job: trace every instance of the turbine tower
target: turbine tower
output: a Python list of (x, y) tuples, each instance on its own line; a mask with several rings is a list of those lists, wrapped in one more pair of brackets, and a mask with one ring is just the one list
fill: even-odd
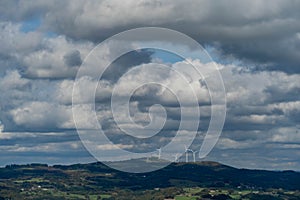
[(174, 155), (174, 163), (178, 162), (178, 156), (179, 154), (178, 153)]
[(192, 153), (192, 150), (188, 148), (186, 147), (188, 146), (185, 146), (185, 150), (186, 162), (188, 162), (188, 152), (191, 151)]
[(161, 159), (161, 153), (162, 151), (160, 147), (158, 150), (157, 148), (158, 154), (158, 159)]
[(193, 161), (195, 164), (196, 160), (196, 153), (199, 151), (195, 151), (191, 150), (193, 155)]

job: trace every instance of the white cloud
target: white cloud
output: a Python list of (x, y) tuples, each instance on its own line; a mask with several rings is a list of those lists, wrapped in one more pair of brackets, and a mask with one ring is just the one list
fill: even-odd
[(57, 105), (46, 102), (36, 102), (32, 101), (34, 102), (29, 102), (21, 106), (10, 111), (10, 113), (15, 123), (20, 126), (31, 129), (43, 129), (64, 128), (63, 126), (64, 122), (68, 121), (70, 118), (71, 114), (69, 110), (67, 110), (67, 108), (63, 106), (57, 106)]
[(63, 78), (74, 77), (81, 62), (94, 46), (91, 42), (76, 42), (71, 40), (67, 40), (65, 36), (58, 36), (53, 38), (43, 37), (44, 35), (42, 32), (36, 31), (26, 33), (21, 31), (21, 24), (15, 24), (8, 22), (2, 22), (0, 25), (0, 41), (2, 45), (0, 52), (1, 57), (0, 62), (2, 66), (0, 70), (4, 72), (8, 69), (20, 69), (27, 76), (33, 78)]

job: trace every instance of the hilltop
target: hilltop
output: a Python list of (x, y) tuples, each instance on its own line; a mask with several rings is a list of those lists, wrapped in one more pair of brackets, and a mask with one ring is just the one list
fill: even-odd
[[(162, 191), (177, 188), (173, 191), (183, 191), (184, 188), (216, 188), (228, 190), (266, 191), (270, 190), (283, 191), (296, 191), (300, 190), (300, 173), (292, 171), (273, 171), (257, 170), (239, 169), (215, 162), (207, 162), (187, 163), (173, 163), (167, 167), (160, 170), (148, 173), (135, 174), (122, 172), (112, 169), (101, 163), (77, 164), (67, 166), (61, 165), (48, 166), (44, 164), (10, 165), (0, 169), (0, 195), (5, 199), (9, 198), (18, 199), (49, 199), (53, 196), (61, 199), (79, 199), (88, 195), (97, 195), (90, 197), (100, 198), (99, 194), (104, 195), (102, 200), (107, 194), (111, 199), (113, 194), (118, 196), (119, 192), (139, 193), (142, 191)], [(73, 195), (82, 195), (77, 198)], [(67, 194), (70, 194), (69, 198)]]

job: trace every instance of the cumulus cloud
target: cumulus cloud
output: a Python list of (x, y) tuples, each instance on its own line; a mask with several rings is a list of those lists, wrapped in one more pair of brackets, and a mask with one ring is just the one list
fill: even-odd
[(2, 47), (0, 51), (0, 61), (2, 65), (1, 68), (2, 74), (7, 70), (18, 69), (25, 76), (31, 78), (66, 78), (75, 77), (78, 68), (81, 64), (82, 60), (93, 47), (94, 45), (90, 42), (74, 42), (69, 40), (64, 36), (59, 36), (52, 38), (43, 37), (43, 33), (37, 31), (25, 33), (21, 31), (21, 24), (13, 24), (10, 22), (3, 22), (0, 27), (1, 31), (1, 35), (0, 40), (2, 44)]
[[(82, 39), (99, 42), (111, 35), (130, 28), (145, 26), (160, 26), (170, 28), (181, 31), (191, 36), (202, 43), (216, 46), (221, 54), (233, 56), (253, 64), (260, 69), (280, 70), (289, 73), (300, 72), (298, 67), (299, 59), (299, 13), (298, 15), (299, 2), (291, 0), (289, 1), (262, 1), (258, 0), (250, 2), (229, 1), (219, 1), (215, 2), (207, 1), (197, 1), (193, 0), (185, 1), (127, 1), (121, 4), (117, 0), (111, 1), (78, 1), (52, 1), (48, 2), (40, 1), (33, 3), (29, 2), (13, 2), (18, 6), (12, 6), (11, 3), (3, 3), (2, 10), (2, 19), (10, 19), (14, 21), (28, 20), (34, 16), (38, 16), (42, 18), (43, 22), (41, 29), (68, 36), (77, 40)], [(16, 12), (8, 12), (6, 11), (13, 8)], [(234, 4), (235, 9), (231, 9)], [(10, 14), (14, 13), (14, 17)]]
[(63, 107), (57, 107), (56, 105), (52, 105), (46, 102), (31, 102), (27, 104), (26, 104), (21, 107), (15, 109), (10, 112), (15, 123), (20, 126), (24, 127), (26, 129), (30, 129), (35, 130), (42, 129), (50, 130), (53, 128), (64, 128), (63, 123), (69, 118), (70, 112), (66, 112), (68, 111)]
[[(188, 122), (193, 122), (193, 106), (190, 105), (194, 97), (188, 90), (182, 79), (172, 70), (154, 70), (158, 64), (164, 64), (183, 73), (186, 80), (196, 93), (197, 101), (201, 114), (199, 133), (203, 133), (207, 128), (211, 114), (210, 100), (205, 78), (199, 79), (187, 63), (191, 63), (209, 72), (215, 64), (222, 75), (225, 84), (227, 100), (227, 116), (222, 138), (210, 158), (243, 166), (269, 168), (284, 168), (284, 162), (289, 163), (292, 168), (299, 166), (299, 161), (292, 155), (299, 146), (300, 92), (300, 48), (299, 1), (254, 1), (250, 2), (230, 1), (151, 1), (128, 1), (121, 3), (117, 1), (55, 1), (1, 1), (0, 6), (0, 121), (4, 124), (0, 126), (0, 149), (7, 153), (5, 160), (9, 163), (9, 155), (48, 155), (47, 151), (55, 151), (57, 157), (70, 155), (81, 150), (75, 132), (67, 132), (75, 129), (72, 111), (72, 95), (75, 97), (75, 109), (81, 116), (78, 120), (78, 127), (82, 129), (96, 128), (98, 121), (112, 140), (127, 149), (137, 142), (137, 150), (145, 149), (143, 142), (154, 149), (156, 144), (166, 144), (175, 134), (181, 119), (181, 112), (177, 97), (181, 99), (187, 109), (184, 114)], [(193, 47), (175, 46), (179, 49), (184, 49), (191, 55), (191, 59), (167, 63), (152, 50), (133, 51), (120, 57), (108, 67), (99, 82), (93, 69), (86, 73), (90, 76), (79, 77), (80, 90), (72, 94), (75, 75), (88, 54), (97, 44), (113, 34), (129, 29), (143, 26), (158, 26), (175, 29), (187, 34), (206, 46), (216, 62), (195, 59), (199, 52), (194, 52)], [(148, 125), (153, 114), (157, 116), (158, 121), (162, 121), (163, 115), (159, 107), (152, 107), (157, 103), (164, 106), (168, 117), (161, 133), (161, 141), (154, 137), (148, 141), (144, 140), (140, 143), (124, 136), (113, 121), (110, 107), (111, 93), (118, 87), (117, 100), (122, 100), (129, 89), (138, 87), (132, 94), (130, 106), (130, 114), (134, 122), (142, 126)], [(91, 67), (101, 67), (118, 52), (122, 52), (124, 47), (120, 41), (102, 48), (101, 56)], [(117, 114), (121, 119), (123, 128), (136, 128), (125, 119), (127, 115), (120, 110)], [(167, 85), (173, 92), (159, 85), (151, 84), (137, 87), (147, 79)], [(93, 110), (90, 103), (96, 101), (97, 122), (91, 118)], [(198, 148), (204, 135), (199, 135), (192, 147)], [(26, 31), (25, 23), (32, 23), (34, 28)], [(59, 151), (66, 146), (74, 150), (66, 152)], [(243, 162), (233, 159), (235, 155), (244, 158)], [(31, 146), (27, 146), (33, 138), (38, 142)], [(93, 100), (93, 85), (98, 84)], [(103, 145), (98, 148), (109, 149), (114, 147)], [(55, 137), (63, 141), (60, 145)], [(88, 160), (85, 153), (81, 158)], [(190, 129), (183, 130), (188, 134)], [(264, 151), (265, 157), (260, 155)], [(53, 162), (58, 160), (52, 157)], [(162, 47), (167, 44), (161, 43)]]
[(60, 36), (55, 38), (50, 38), (43, 41), (45, 47), (37, 51), (35, 51), (23, 57), (23, 62), (26, 68), (25, 76), (32, 78), (70, 78), (75, 77), (78, 68), (82, 62), (82, 57), (85, 57), (92, 49), (93, 45), (90, 43), (77, 43), (69, 42), (64, 36)]

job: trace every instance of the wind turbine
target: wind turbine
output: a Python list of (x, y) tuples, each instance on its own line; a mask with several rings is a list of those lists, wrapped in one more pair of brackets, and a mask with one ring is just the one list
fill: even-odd
[(174, 155), (174, 161), (175, 163), (178, 162), (178, 156), (179, 154), (178, 153)]
[(196, 160), (196, 153), (199, 151), (195, 151), (191, 150), (191, 151), (193, 155), (193, 161), (195, 164)]
[(190, 149), (186, 147), (188, 146), (185, 146), (185, 150), (186, 162), (188, 162), (188, 152), (193, 150)]
[(157, 148), (158, 154), (158, 159), (161, 159), (161, 153), (162, 151), (160, 147), (158, 150)]

